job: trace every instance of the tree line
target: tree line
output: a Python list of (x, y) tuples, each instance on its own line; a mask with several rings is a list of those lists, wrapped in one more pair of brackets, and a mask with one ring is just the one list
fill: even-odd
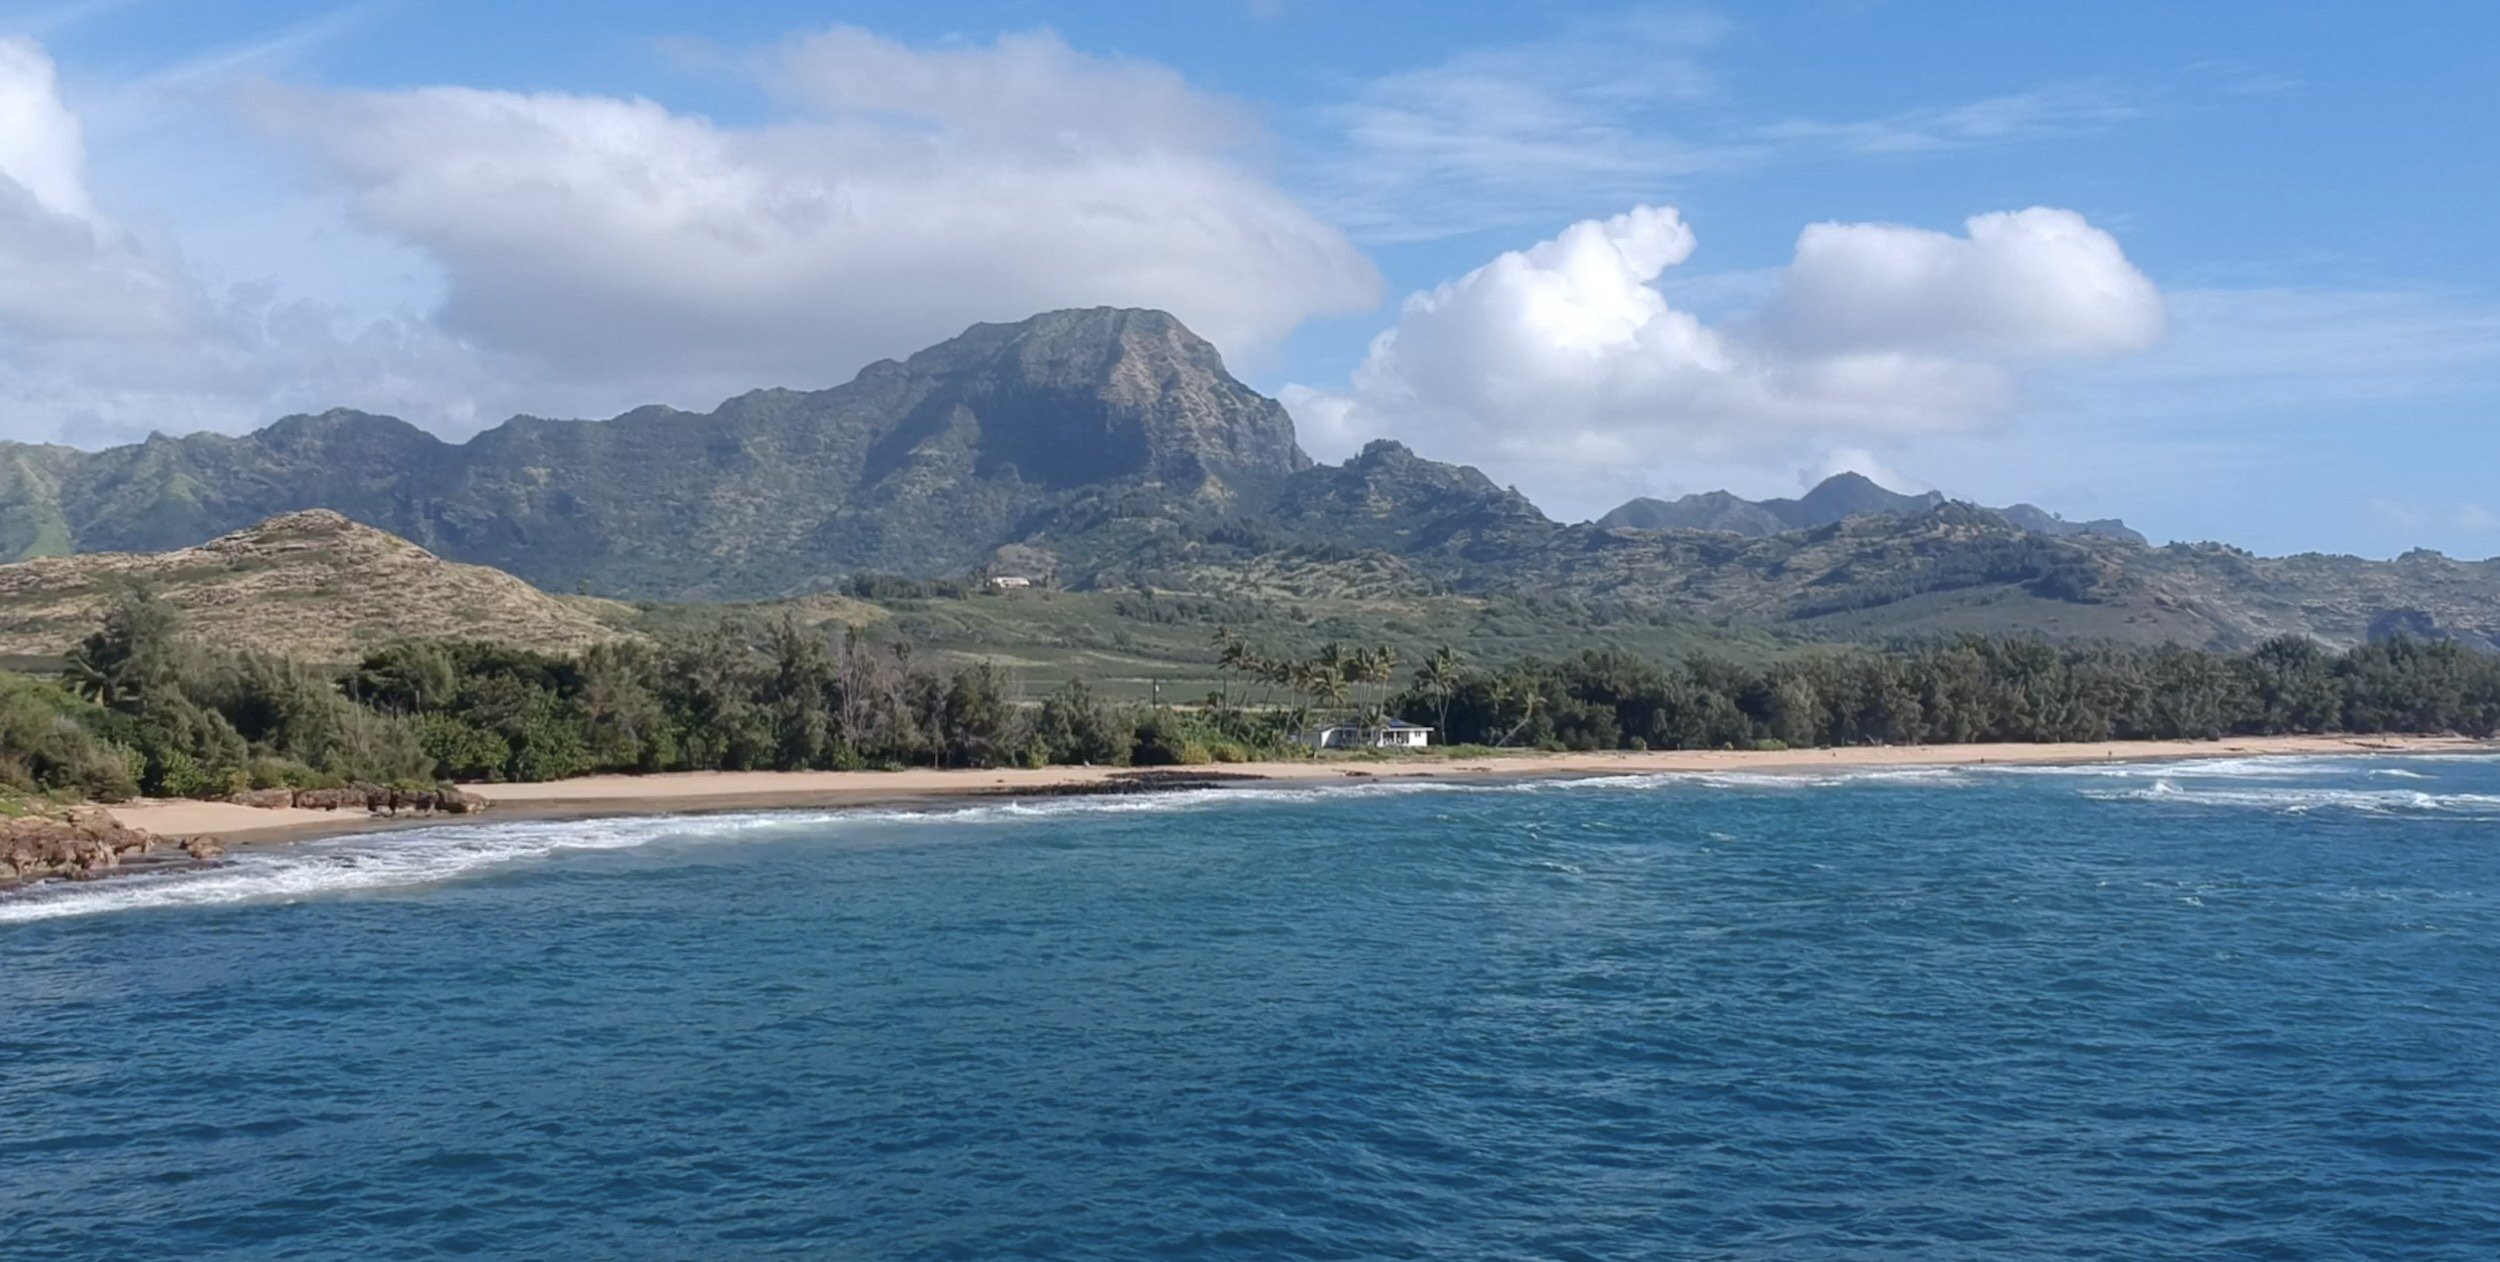
[(55, 681), (0, 675), (0, 787), (113, 800), (135, 795), (221, 797), (247, 789), (554, 779), (597, 772), (1181, 764), (1283, 755), (1316, 723), (1400, 718), (1436, 727), (1441, 744), (1546, 749), (1700, 749), (1885, 744), (2126, 740), (2324, 732), (2454, 732), (2487, 737), (2500, 730), (2500, 657), (2444, 642), (2396, 639), (2339, 652), (2290, 636), (2241, 654), (1986, 637), (1794, 656), (1757, 667), (1704, 655), (1666, 664), (1606, 651), (1478, 668), (1444, 648), (1403, 673), (1389, 648), (1332, 644), (1305, 658), (1267, 654), (1219, 629), (1214, 650), (1224, 686), (1185, 706), (1113, 705), (1079, 681), (1030, 697), (1011, 673), (984, 661), (941, 668), (904, 640), (873, 640), (854, 630), (731, 620), (653, 641), (618, 641), (563, 655), (468, 643), (394, 643), (341, 670), (185, 638), (171, 609), (141, 594), (117, 602)]
[(2500, 730), (2500, 657), (2448, 642), (2395, 638), (2337, 652), (2297, 635), (2273, 639), (2241, 654), (2167, 646), (2058, 645), (2035, 638), (1968, 635), (1943, 642), (1805, 655), (1754, 668), (1704, 655), (1664, 665), (1604, 650), (1490, 670), (1456, 669), (1445, 661), (1428, 663), (1394, 703), (1402, 717), (1439, 726), (1446, 741), (1568, 749), (1703, 749), (1845, 745), (2201, 739), (2229, 736), (2338, 733), (2455, 733), (2487, 738)]
[(72, 654), (57, 687), (19, 678), (0, 686), (0, 785), (113, 800), (134, 795), (221, 797), (252, 788), (553, 779), (606, 772), (1206, 762), (1214, 754), (1171, 712), (1110, 705), (1079, 681), (1030, 701), (1007, 671), (985, 662), (938, 670), (903, 640), (880, 643), (787, 620), (755, 625), (730, 621), (655, 643), (621, 640), (566, 656), (474, 643), (407, 642), (383, 647), (346, 670), (325, 669), (259, 651), (218, 649), (181, 636), (172, 610), (143, 595), (119, 601)]

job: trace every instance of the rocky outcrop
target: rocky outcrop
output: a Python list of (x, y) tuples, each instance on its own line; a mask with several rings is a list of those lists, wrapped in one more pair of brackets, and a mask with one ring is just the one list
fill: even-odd
[(158, 838), (144, 831), (123, 827), (101, 812), (75, 811), (61, 817), (37, 817), (0, 821), (0, 880), (16, 882), (50, 878), (93, 879), (119, 868), (125, 858), (147, 855), (158, 846)]
[(446, 784), (427, 789), (389, 788), (368, 783), (321, 789), (265, 789), (240, 792), (228, 800), (240, 805), (266, 809), (297, 809), (331, 811), (363, 811), (394, 816), (443, 814), (462, 815), (481, 813), (488, 807), (487, 799)]
[(348, 786), (337, 788), (296, 790), (291, 805), (297, 809), (331, 811), (372, 809), (373, 796), (380, 792), (387, 800), (387, 791), (367, 786)]

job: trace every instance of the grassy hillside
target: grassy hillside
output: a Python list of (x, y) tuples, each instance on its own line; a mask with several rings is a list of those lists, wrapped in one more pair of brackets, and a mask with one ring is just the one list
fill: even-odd
[(1705, 651), (1749, 663), (1768, 661), (1806, 641), (1760, 629), (1722, 627), (1683, 617), (1607, 617), (1570, 605), (1456, 596), (1285, 599), (1205, 596), (1159, 591), (1075, 592), (1037, 590), (876, 600), (829, 598), (723, 606), (654, 606), (628, 625), (654, 634), (695, 629), (726, 617), (760, 621), (789, 615), (811, 624), (859, 626), (878, 637), (906, 639), (950, 663), (979, 659), (1009, 668), (1036, 692), (1076, 677), (1117, 698), (1145, 698), (1160, 688), (1166, 700), (1192, 698), (1217, 687), (1212, 636), (1222, 626), (1269, 652), (1305, 655), (1327, 642), (1391, 646), (1408, 667), (1445, 644), (1479, 664), (1564, 655), (1588, 648), (1614, 648), (1662, 661)]
[(499, 570), (449, 563), (403, 540), (319, 510), (284, 516), (198, 547), (157, 554), (97, 554), (39, 559), (0, 567), (0, 662), (29, 663), (57, 657), (97, 627), (108, 604), (122, 591), (144, 585), (179, 611), (192, 634), (227, 647), (257, 647), (312, 660), (345, 662), (378, 645), (400, 639), (473, 640), (569, 650), (624, 634), (614, 623), (632, 612), (624, 605), (549, 595)]

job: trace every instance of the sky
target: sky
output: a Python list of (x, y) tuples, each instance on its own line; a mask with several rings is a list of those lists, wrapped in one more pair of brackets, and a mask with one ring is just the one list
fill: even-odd
[(1904, 489), (2125, 519), (2157, 539), (2218, 539), (2264, 552), (2500, 554), (2500, 188), (2500, 7), (2480, 3), (2066, 6), (1806, 0), (1715, 7), (1239, 0), (1160, 4), (547, 2), (0, 0), (0, 438), (97, 447), (344, 406), (396, 415), (455, 439), (517, 414), (599, 417), (655, 402), (700, 410), (756, 386), (822, 388), (980, 322), (1081, 305), (1160, 306), (1212, 340), (1243, 379), (1285, 401), (1311, 454), (1341, 460), (1380, 436), (1480, 469), (1572, 520), (1638, 495), (1790, 495), (1843, 468)]

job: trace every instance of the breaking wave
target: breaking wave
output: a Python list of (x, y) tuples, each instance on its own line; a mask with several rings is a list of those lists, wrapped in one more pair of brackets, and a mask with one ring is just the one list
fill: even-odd
[(2356, 774), (2366, 764), (2350, 755), (2312, 755), (2226, 756), (2151, 761), (1986, 766), (1979, 769), (1989, 775), (2146, 779), (2302, 779)]
[(1951, 768), (1903, 767), (1815, 775), (1690, 772), (1481, 781), (1368, 779), (1063, 798), (1034, 798), (924, 809), (861, 809), (471, 823), (359, 835), (280, 846), (240, 847), (212, 868), (173, 866), (86, 883), (52, 882), (0, 895), (0, 925), (115, 912), (275, 902), (424, 887), (568, 853), (630, 849), (658, 842), (751, 836), (776, 830), (867, 835), (884, 828), (936, 825), (969, 828), (1080, 816), (1118, 816), (1423, 794), (1533, 794), (1682, 787), (1788, 792), (1853, 784), (1965, 784)]
[(928, 825), (970, 828), (1074, 816), (1122, 816), (1422, 794), (1501, 795), (1706, 789), (1782, 794), (1852, 786), (1964, 787), (2000, 775), (2057, 775), (2151, 781), (2148, 787), (2084, 791), (2088, 797), (2297, 812), (2336, 810), (2392, 815), (2500, 815), (2500, 797), (2396, 790), (2198, 787), (2200, 782), (2302, 778), (2336, 774), (2419, 776), (2345, 756), (2303, 758), (2230, 758), (2081, 766), (1897, 766), (1810, 772), (1687, 771), (1452, 781), (1368, 778), (1118, 795), (1020, 799), (915, 809), (857, 809), (456, 824), (279, 846), (241, 848), (212, 868), (175, 866), (83, 884), (56, 882), (0, 894), (0, 925), (123, 911), (291, 901), (429, 886), (573, 852), (623, 850), (663, 841), (696, 842), (782, 831), (857, 837)]
[(2419, 816), (2500, 818), (2500, 795), (2469, 793), (2438, 794), (2416, 790), (2323, 788), (2219, 789), (2181, 786), (2174, 778), (2163, 777), (2140, 789), (2083, 790), (2081, 795), (2095, 800), (2147, 802), (2181, 806), (2248, 809), (2288, 814), (2343, 812), (2385, 816)]

